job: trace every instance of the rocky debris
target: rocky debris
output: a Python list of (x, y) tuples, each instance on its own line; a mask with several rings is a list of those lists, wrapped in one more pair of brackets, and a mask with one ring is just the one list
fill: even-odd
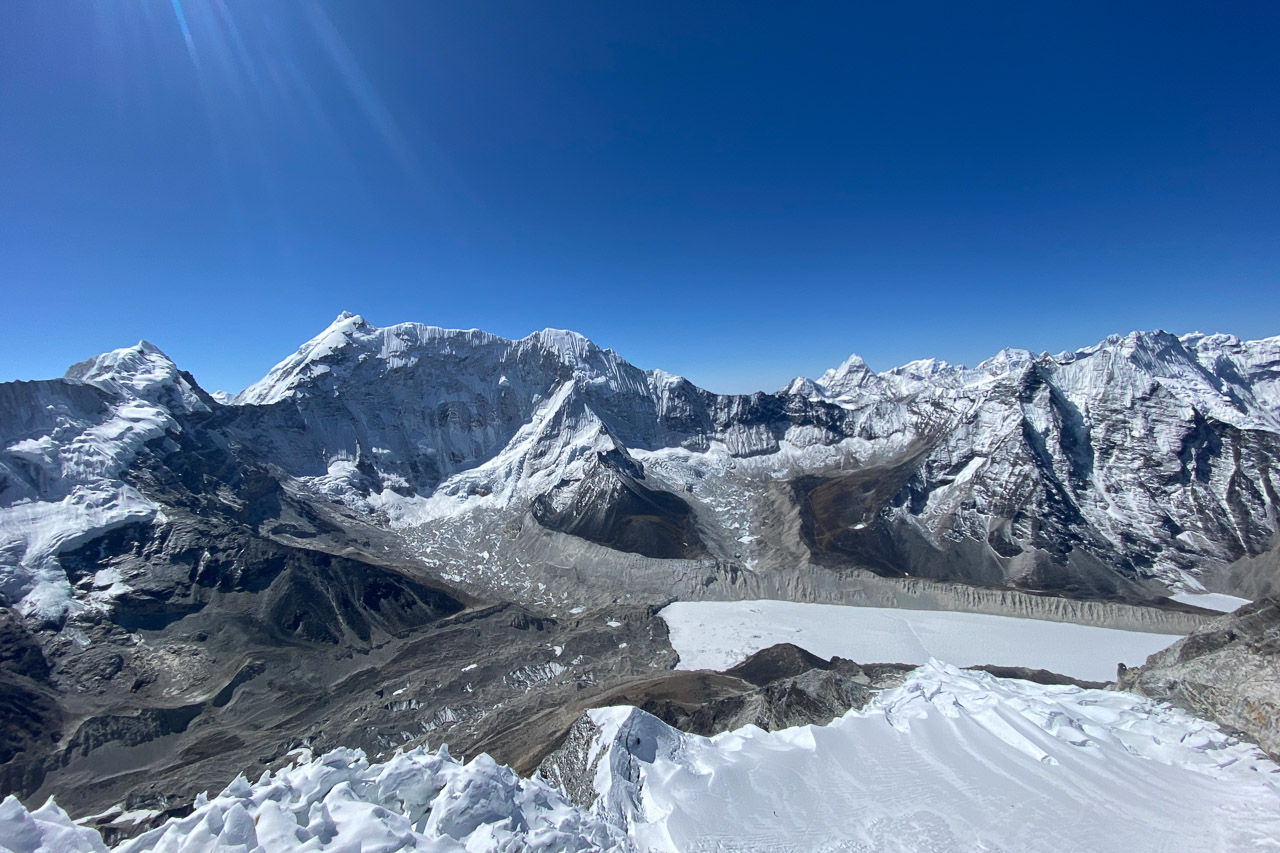
[(1024, 680), (1043, 685), (1072, 685), (1088, 689), (1103, 689), (1112, 682), (1100, 682), (1080, 679), (1043, 669), (1022, 667), (989, 665), (976, 666), (964, 667), (964, 669), (982, 671), (1000, 678)]
[(864, 666), (836, 657), (828, 662), (794, 645), (783, 643), (757, 652), (741, 664), (720, 674), (708, 671), (675, 672), (621, 688), (598, 700), (602, 704), (636, 706), (679, 730), (707, 736), (752, 724), (768, 731), (800, 725), (823, 724), (853, 708), (861, 708), (877, 690), (897, 686), (914, 667), (903, 664), (871, 664)]
[(1242, 607), (1234, 613), (1214, 620), (1165, 650), (1150, 656), (1143, 666), (1120, 671), (1117, 687), (1166, 701), (1255, 741), (1273, 757), (1280, 756), (1280, 599), (1272, 597)]

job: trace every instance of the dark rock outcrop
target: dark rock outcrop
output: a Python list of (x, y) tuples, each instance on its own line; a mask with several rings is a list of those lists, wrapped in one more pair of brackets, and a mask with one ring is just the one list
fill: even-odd
[(1167, 649), (1150, 656), (1144, 665), (1119, 672), (1118, 687), (1172, 703), (1255, 741), (1274, 758), (1280, 758), (1280, 599), (1273, 597), (1249, 604), (1200, 628)]

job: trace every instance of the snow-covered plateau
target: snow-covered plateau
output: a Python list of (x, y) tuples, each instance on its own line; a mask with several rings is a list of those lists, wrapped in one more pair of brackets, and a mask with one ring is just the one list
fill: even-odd
[(1176, 636), (994, 615), (943, 611), (919, 611), (777, 601), (703, 602), (674, 602), (660, 612), (670, 627), (670, 641), (680, 657), (679, 669), (726, 670), (746, 660), (751, 654), (779, 643), (794, 644), (822, 658), (841, 657), (851, 660), (920, 664), (944, 656), (957, 666), (990, 665), (1042, 669), (1092, 681), (1114, 681), (1118, 664), (1135, 665), (1180, 639)]
[[(1280, 769), (1253, 747), (1181, 712), (1128, 694), (995, 678), (933, 661), (915, 671), (905, 683), (830, 724), (765, 732), (752, 727), (707, 738), (682, 733), (635, 708), (611, 707), (588, 713), (590, 737), (559, 763), (590, 779), (591, 804), (576, 805), (543, 779), (523, 780), (482, 754), (463, 765), (443, 751), (412, 750), (372, 765), (360, 753), (341, 749), (251, 782), (240, 777), (215, 798), (198, 797), (193, 810), (114, 848), (121, 853), (321, 850), (542, 851), (935, 851), (1205, 851), (1280, 850)], [(0, 806), (0, 850), (22, 853), (98, 853), (107, 849), (96, 832), (79, 827), (51, 802), (30, 813), (11, 797)]]

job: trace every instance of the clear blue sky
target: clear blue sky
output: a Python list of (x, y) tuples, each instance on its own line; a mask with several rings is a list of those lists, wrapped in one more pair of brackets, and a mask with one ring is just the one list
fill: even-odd
[(815, 375), (857, 351), (877, 370), (923, 356), (973, 364), (1005, 345), (1059, 351), (1137, 328), (1223, 331), (1256, 338), (1280, 333), (1280, 4), (1273, 2), (748, 3), (363, 0), (3, 0), (0, 4), (0, 288), (7, 321), (0, 339), (0, 379), (58, 376), (73, 360), (149, 338), (209, 387), (238, 390), (348, 309), (379, 325), (410, 320), (519, 336), (546, 326), (576, 329), (643, 367), (663, 367), (720, 392), (778, 388), (793, 374)]

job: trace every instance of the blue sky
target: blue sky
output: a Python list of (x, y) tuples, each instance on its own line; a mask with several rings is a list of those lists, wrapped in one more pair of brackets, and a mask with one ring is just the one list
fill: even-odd
[(719, 392), (776, 388), (796, 374), (815, 375), (857, 351), (877, 370), (930, 355), (971, 365), (1006, 345), (1057, 352), (1137, 328), (1224, 331), (1251, 338), (1280, 334), (1280, 3), (1070, 3), (430, 2), (426, 0), (9, 0), (0, 4), (0, 287), (8, 321), (0, 338), (0, 379), (48, 377), (97, 352), (149, 338), (211, 389), (239, 390), (347, 309), (381, 325), (410, 320), (518, 337), (545, 326), (576, 329), (643, 367), (663, 367)]

